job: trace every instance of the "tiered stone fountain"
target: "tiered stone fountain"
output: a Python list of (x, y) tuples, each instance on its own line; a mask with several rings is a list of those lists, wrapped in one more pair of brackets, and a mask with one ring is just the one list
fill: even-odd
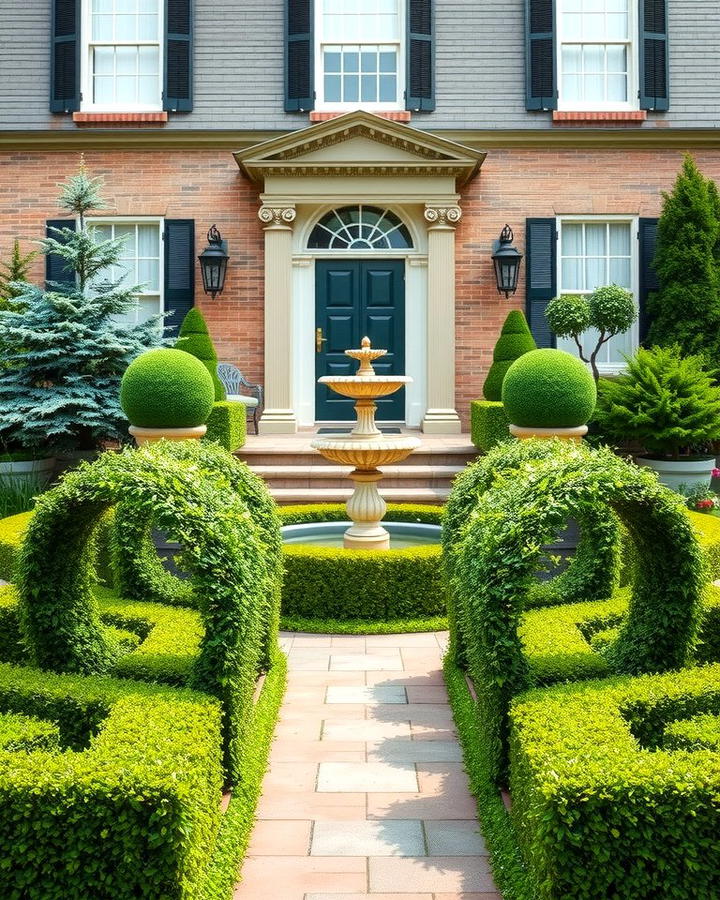
[(355, 466), (349, 476), (354, 485), (354, 491), (346, 506), (352, 525), (345, 531), (343, 542), (345, 548), (375, 550), (389, 549), (390, 536), (382, 523), (387, 505), (380, 495), (377, 486), (384, 476), (378, 467), (400, 462), (409, 456), (420, 444), (420, 440), (409, 435), (384, 436), (375, 423), (376, 399), (393, 393), (412, 380), (410, 376), (392, 375), (384, 376), (376, 375), (372, 365), (373, 361), (386, 354), (386, 350), (372, 349), (369, 338), (365, 337), (361, 343), (361, 348), (346, 350), (346, 354), (360, 363), (357, 374), (349, 376), (322, 376), (319, 381), (341, 395), (354, 399), (357, 422), (349, 436), (318, 438), (311, 443), (325, 458), (339, 464)]

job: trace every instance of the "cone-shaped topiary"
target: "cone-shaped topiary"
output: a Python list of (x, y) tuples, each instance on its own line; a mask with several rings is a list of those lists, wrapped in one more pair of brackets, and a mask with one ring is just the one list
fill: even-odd
[(212, 379), (205, 366), (192, 355), (175, 349), (157, 349), (141, 354), (128, 367), (122, 379), (120, 390), (120, 403), (132, 425), (149, 428), (178, 428), (195, 427), (205, 423), (213, 408), (214, 394)]
[(560, 350), (550, 349), (538, 349), (525, 354), (510, 366), (503, 382), (502, 399), (508, 419), (514, 425), (526, 427), (549, 428), (567, 428), (581, 426), (588, 422), (595, 408), (597, 393), (593, 377), (582, 362), (570, 354)]
[(483, 393), (486, 400), (493, 401), (501, 401), (503, 381), (507, 371), (514, 361), (524, 354), (535, 349), (536, 345), (531, 333), (524, 315), (520, 310), (512, 310), (506, 318), (493, 353), (493, 361), (483, 386)]
[(176, 349), (181, 350), (194, 356), (204, 364), (212, 378), (215, 392), (215, 401), (226, 401), (226, 392), (217, 375), (217, 366), (218, 360), (212, 339), (201, 311), (196, 308), (191, 308), (183, 320), (175, 346)]

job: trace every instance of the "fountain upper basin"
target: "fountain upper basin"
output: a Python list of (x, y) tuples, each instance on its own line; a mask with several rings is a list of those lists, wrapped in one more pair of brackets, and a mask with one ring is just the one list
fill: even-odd
[(373, 399), (391, 394), (412, 381), (411, 376), (392, 375), (388, 376), (366, 375), (354, 375), (350, 376), (323, 376), (318, 379), (319, 383), (327, 385), (337, 393), (353, 399)]

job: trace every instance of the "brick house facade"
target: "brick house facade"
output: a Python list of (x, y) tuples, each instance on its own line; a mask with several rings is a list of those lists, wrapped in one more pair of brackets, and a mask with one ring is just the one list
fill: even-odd
[[(290, 0), (238, 4), (234, 17), (205, 0), (166, 0), (162, 10), (151, 0), (136, 0), (122, 7), (79, 0), (8, 0), (0, 14), (0, 25), (9, 37), (0, 53), (0, 248), (6, 257), (16, 235), (28, 246), (57, 216), (57, 183), (75, 170), (82, 151), (91, 174), (103, 174), (110, 204), (105, 226), (135, 231), (137, 271), (154, 271), (159, 282), (145, 301), (195, 303), (205, 314), (220, 355), (266, 386), (265, 431), (287, 432), (328, 418), (315, 394), (317, 327), (337, 328), (337, 340), (366, 328), (395, 341), (398, 361), (415, 379), (403, 414), (387, 415), (441, 434), (467, 427), (468, 402), (480, 395), (497, 334), (509, 308), (526, 308), (540, 344), (549, 340), (542, 321), (542, 305), (559, 289), (583, 290), (612, 279), (627, 283), (641, 305), (651, 282), (652, 227), (686, 150), (692, 152), (706, 176), (720, 178), (718, 126), (720, 22), (704, 21), (702, 0), (616, 0), (602, 5), (604, 39), (597, 39), (598, 19), (570, 0), (411, 0), (372, 5), (372, 19), (352, 21), (353, 45), (342, 35), (349, 4)], [(224, 292), (213, 300), (204, 294), (197, 263), (193, 283), (173, 292), (168, 288), (167, 249), (143, 250), (173, 222), (195, 223), (191, 263), (205, 245), (205, 231), (215, 223), (228, 243), (230, 258)], [(491, 259), (492, 246), (506, 222), (514, 229), (516, 246), (525, 254), (517, 292), (508, 299), (497, 291)], [(323, 231), (343, 231), (332, 211), (364, 209), (386, 215), (369, 232), (375, 240), (322, 246)], [(393, 260), (403, 260), (402, 285), (373, 312), (372, 284), (390, 285)], [(355, 277), (360, 281), (354, 307), (342, 294)], [(611, 371), (628, 345), (614, 349), (605, 366)], [(320, 260), (329, 272), (326, 295), (319, 285)], [(372, 99), (354, 101), (366, 84)], [(42, 280), (42, 262), (32, 274)]]

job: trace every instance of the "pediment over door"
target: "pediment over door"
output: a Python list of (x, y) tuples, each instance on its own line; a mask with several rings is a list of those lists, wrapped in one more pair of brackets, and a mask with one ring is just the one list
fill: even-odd
[(486, 154), (438, 136), (362, 111), (356, 111), (262, 143), (234, 155), (239, 166), (247, 177), (263, 186), (268, 178), (340, 178), (344, 177), (383, 178), (440, 178), (453, 179), (456, 189), (471, 180), (479, 171)]

